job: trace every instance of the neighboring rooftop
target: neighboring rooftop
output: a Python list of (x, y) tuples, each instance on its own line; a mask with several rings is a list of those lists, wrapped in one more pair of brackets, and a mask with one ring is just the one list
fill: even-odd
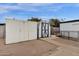
[(0, 25), (5, 25), (5, 23), (0, 23)]
[(75, 22), (79, 22), (79, 19), (75, 20), (73, 20), (61, 22), (59, 23), (66, 23)]

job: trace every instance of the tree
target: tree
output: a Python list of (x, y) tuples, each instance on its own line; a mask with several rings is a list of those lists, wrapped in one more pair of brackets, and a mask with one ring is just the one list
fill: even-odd
[(50, 24), (54, 27), (59, 27), (60, 23), (59, 19), (52, 19), (54, 18), (50, 19)]
[(42, 20), (37, 18), (32, 17), (31, 19), (28, 19), (28, 21), (32, 21), (39, 22)]

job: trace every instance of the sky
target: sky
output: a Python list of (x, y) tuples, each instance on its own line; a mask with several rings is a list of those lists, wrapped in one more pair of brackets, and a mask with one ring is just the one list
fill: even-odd
[(16, 18), (14, 19), (26, 20), (32, 17), (36, 17), (40, 18), (44, 20), (48, 20), (52, 18), (57, 18), (61, 20), (59, 21), (63, 21), (60, 19), (64, 19), (62, 20), (67, 21), (72, 20), (79, 19), (79, 4), (77, 3), (0, 3), (0, 23), (4, 23), (6, 18), (9, 17)]

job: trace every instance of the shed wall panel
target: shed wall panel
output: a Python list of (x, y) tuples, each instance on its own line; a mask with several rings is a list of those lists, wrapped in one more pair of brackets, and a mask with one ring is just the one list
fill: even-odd
[[(7, 19), (6, 22), (6, 41), (5, 39), (6, 43), (6, 44), (15, 43), (23, 41), (32, 40), (37, 39), (37, 23), (39, 22), (27, 21), (15, 20), (11, 19)], [(41, 26), (42, 26), (40, 21), (39, 28), (39, 37), (41, 37)], [(49, 37), (50, 35), (50, 25), (49, 27)]]
[(37, 22), (28, 22), (29, 26), (28, 24), (28, 31), (29, 33), (28, 32), (29, 40), (37, 39)]
[(5, 25), (0, 25), (0, 38), (5, 38)]
[(68, 23), (61, 23), (60, 26), (60, 31), (65, 31), (67, 32), (63, 32), (62, 35), (64, 36), (68, 36), (68, 31), (69, 33), (69, 37), (78, 38), (79, 36), (78, 32), (79, 30), (79, 22), (72, 22)]
[[(23, 22), (14, 20), (7, 20), (6, 23), (6, 44), (10, 43), (14, 43), (22, 41), (28, 40), (27, 37), (28, 38), (27, 34), (28, 34), (26, 29), (25, 28), (24, 24), (25, 25)], [(26, 38), (25, 36), (24, 34), (26, 34)], [(27, 28), (27, 25), (26, 26)]]
[(72, 22), (70, 23), (61, 23), (60, 26), (60, 30), (63, 31), (79, 31), (79, 22)]

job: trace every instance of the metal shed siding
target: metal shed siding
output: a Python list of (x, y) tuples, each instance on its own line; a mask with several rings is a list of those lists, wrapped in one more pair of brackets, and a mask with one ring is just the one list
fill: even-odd
[(0, 38), (5, 38), (5, 25), (4, 24), (2, 25), (1, 23), (0, 28)]
[(19, 42), (24, 41), (30, 40), (37, 39), (37, 22), (25, 21), (16, 20), (12, 20), (8, 19), (10, 20), (6, 20), (6, 44)]
[(37, 22), (27, 22), (28, 24), (28, 40), (38, 39), (37, 38)]
[[(69, 36), (74, 38), (78, 38), (79, 33), (78, 35), (79, 27), (79, 22), (70, 22), (68, 23), (61, 23), (60, 26), (60, 31), (66, 31), (66, 32), (62, 32), (63, 37), (64, 36), (68, 36), (68, 33), (69, 31)], [(67, 32), (67, 31), (68, 31), (68, 32)]]
[[(38, 22), (28, 21), (15, 20), (11, 19), (7, 19), (6, 22), (6, 41), (5, 39), (6, 43), (6, 44), (15, 43), (23, 41), (32, 40), (37, 39), (37, 26)], [(40, 21), (39, 24), (39, 37), (41, 37), (41, 26), (42, 26)], [(49, 37), (50, 35), (50, 24), (49, 26)]]
[[(24, 41), (28, 40), (28, 31), (27, 28), (26, 30), (27, 26), (26, 24), (26, 27), (25, 27), (24, 22), (15, 20), (6, 20), (6, 44), (20, 42), (20, 41)], [(26, 35), (26, 36), (25, 37), (25, 35)]]
[(69, 23), (61, 23), (60, 26), (60, 31), (79, 31), (79, 22), (73, 22)]

